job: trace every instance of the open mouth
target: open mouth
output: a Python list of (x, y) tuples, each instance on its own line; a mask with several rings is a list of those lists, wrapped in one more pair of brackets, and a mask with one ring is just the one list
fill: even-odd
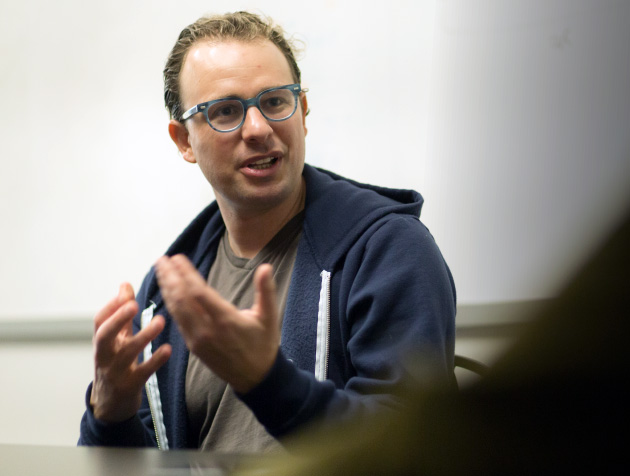
[(255, 170), (261, 170), (269, 168), (275, 164), (279, 158), (275, 157), (269, 157), (257, 161), (247, 165), (248, 168)]

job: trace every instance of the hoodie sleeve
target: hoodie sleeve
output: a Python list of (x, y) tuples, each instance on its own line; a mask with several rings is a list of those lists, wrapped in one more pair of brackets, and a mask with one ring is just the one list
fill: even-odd
[(410, 357), (421, 366), (428, 382), (437, 379), (451, 381), (452, 376), (455, 330), (455, 288), (450, 272), (430, 233), (418, 219), (410, 216), (396, 216), (377, 224), (348, 252), (342, 269), (333, 274), (332, 311), (347, 331), (341, 340), (341, 346), (331, 349), (330, 361), (332, 366), (346, 366), (348, 377), (341, 383), (330, 380), (318, 381), (312, 373), (299, 368), (280, 354), (265, 380), (248, 394), (240, 396), (272, 435), (282, 437), (313, 421), (332, 424), (388, 409), (399, 408), (402, 402), (395, 396), (406, 377), (404, 360)]
[(143, 423), (141, 418), (138, 413), (133, 417), (123, 422), (113, 424), (104, 422), (95, 418), (89, 403), (92, 385), (89, 385), (86, 395), (86, 410), (81, 421), (80, 432), (80, 436), (78, 442), (78, 446), (105, 446), (128, 447), (156, 447), (155, 440), (149, 430)]

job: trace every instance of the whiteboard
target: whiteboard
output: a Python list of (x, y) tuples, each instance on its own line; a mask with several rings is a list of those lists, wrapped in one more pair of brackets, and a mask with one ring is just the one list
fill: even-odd
[(284, 0), (218, 1), (111, 0), (107, 2), (25, 0), (0, 4), (0, 109), (0, 250), (0, 320), (90, 318), (127, 280), (137, 288), (147, 270), (186, 225), (214, 196), (198, 168), (183, 161), (167, 135), (168, 116), (163, 106), (161, 73), (166, 56), (181, 29), (203, 14), (246, 9), (270, 15), (305, 44), (300, 63), (309, 96), (307, 162), (365, 182), (420, 190), (426, 201), (422, 217), (436, 239), (455, 276), (460, 303), (495, 302), (549, 298), (610, 227), (629, 198), (630, 165), (630, 2), (607, 0), (522, 0), (515, 2), (450, 0), (334, 1), (299, 3)]

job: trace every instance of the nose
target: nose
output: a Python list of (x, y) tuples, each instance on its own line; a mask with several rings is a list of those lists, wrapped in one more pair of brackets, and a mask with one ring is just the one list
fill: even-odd
[(245, 119), (241, 129), (241, 133), (244, 140), (249, 141), (264, 141), (274, 132), (270, 124), (257, 107), (254, 106), (247, 109)]

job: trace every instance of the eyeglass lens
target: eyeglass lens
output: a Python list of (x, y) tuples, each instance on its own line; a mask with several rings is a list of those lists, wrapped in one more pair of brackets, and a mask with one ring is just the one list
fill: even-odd
[[(293, 91), (286, 89), (276, 89), (264, 93), (258, 98), (259, 107), (262, 114), (268, 119), (276, 121), (286, 119), (292, 115), (296, 107), (296, 99)], [(227, 99), (213, 104), (208, 108), (207, 113), (208, 120), (214, 128), (221, 131), (225, 130), (229, 130), (239, 126), (245, 114), (243, 104), (239, 100)]]

